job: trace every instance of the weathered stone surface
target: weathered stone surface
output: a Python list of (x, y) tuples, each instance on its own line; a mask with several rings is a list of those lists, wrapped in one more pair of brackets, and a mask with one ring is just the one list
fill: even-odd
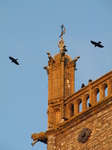
[[(86, 120), (82, 120), (83, 114), (82, 116), (80, 115), (77, 121), (79, 122), (76, 125), (76, 120), (74, 117), (73, 121), (71, 121), (72, 126), (71, 128), (69, 124), (65, 126), (64, 123), (61, 128), (53, 131), (52, 132), (55, 136), (55, 148), (53, 149), (52, 150), (73, 150), (83, 150), (81, 149), (88, 150), (111, 150), (112, 148), (112, 96), (109, 101), (108, 99), (104, 104), (105, 108), (104, 108), (100, 105), (96, 108), (95, 112), (94, 110), (90, 110), (92, 111), (89, 113), (93, 115), (84, 119)], [(81, 132), (83, 128), (88, 128), (92, 131), (90, 136), (86, 142), (84, 143), (80, 143), (77, 138), (78, 138), (78, 136)], [(99, 110), (98, 110), (100, 106), (100, 112), (98, 112)], [(48, 136), (50, 136), (48, 130)], [(109, 106), (108, 104), (111, 102), (111, 103)], [(51, 150), (52, 149), (49, 149), (47, 150)], [(94, 111), (94, 113), (92, 112)]]
[[(88, 150), (108, 150), (112, 149), (112, 71), (111, 71), (98, 79), (94, 81), (89, 82), (87, 85), (76, 92), (74, 92), (74, 69), (75, 65), (72, 61), (70, 57), (66, 54), (62, 59), (60, 54), (56, 54), (53, 58), (56, 62), (54, 64), (50, 64), (50, 69), (48, 80), (49, 85), (48, 88), (48, 129), (46, 133), (48, 141), (47, 144), (47, 149), (50, 150), (83, 150), (81, 149)], [(88, 128), (92, 131), (90, 135), (84, 143), (78, 142), (78, 137), (81, 132), (84, 128)], [(92, 107), (87, 107), (87, 103), (88, 99)], [(79, 113), (79, 106), (82, 102), (82, 109)], [(99, 99), (96, 97), (99, 93)], [(55, 141), (53, 138), (50, 137), (55, 137)], [(105, 92), (107, 88), (107, 93)]]

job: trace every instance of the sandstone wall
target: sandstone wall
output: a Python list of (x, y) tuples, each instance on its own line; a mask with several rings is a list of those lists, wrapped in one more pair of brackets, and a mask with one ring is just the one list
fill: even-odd
[[(54, 131), (49, 132), (50, 134), (48, 137), (48, 150), (90, 150), (112, 150), (112, 97), (102, 102), (98, 103), (95, 107), (91, 108), (87, 111), (83, 112), (83, 113), (75, 117), (72, 117), (72, 119), (66, 123), (65, 122), (61, 125)], [(84, 128), (88, 128), (92, 131), (90, 136), (86, 142), (84, 143), (79, 142), (78, 140), (78, 136)]]

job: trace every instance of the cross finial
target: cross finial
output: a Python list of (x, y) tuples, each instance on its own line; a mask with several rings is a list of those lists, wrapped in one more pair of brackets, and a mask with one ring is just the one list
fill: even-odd
[(60, 27), (61, 27), (61, 36), (60, 34), (59, 39), (61, 37), (62, 40), (63, 38), (63, 34), (65, 34), (65, 28), (63, 23)]
[(58, 44), (58, 46), (60, 49), (60, 51), (61, 55), (65, 55), (65, 51), (67, 51), (65, 47), (66, 47), (63, 39), (63, 34), (65, 34), (65, 28), (63, 23), (60, 27), (61, 27), (61, 35), (58, 37), (61, 37), (61, 39)]
[(64, 24), (60, 25), (61, 29), (63, 30), (64, 26)]

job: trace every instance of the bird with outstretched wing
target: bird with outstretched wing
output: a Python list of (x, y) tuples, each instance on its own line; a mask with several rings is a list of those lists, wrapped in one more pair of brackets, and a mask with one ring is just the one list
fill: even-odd
[(97, 42), (93, 41), (90, 42), (96, 47), (103, 48), (105, 46), (101, 45), (101, 41)]
[(18, 61), (16, 60), (19, 60), (14, 58), (10, 56), (9, 55), (9, 59), (13, 61), (12, 62), (16, 64), (17, 65), (19, 65)]

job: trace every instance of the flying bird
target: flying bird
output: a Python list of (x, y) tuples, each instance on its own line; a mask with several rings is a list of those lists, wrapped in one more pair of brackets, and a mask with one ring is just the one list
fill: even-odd
[(96, 47), (103, 48), (105, 46), (101, 45), (101, 44), (100, 40), (99, 42), (91, 41), (92, 44)]
[(12, 62), (16, 64), (17, 65), (19, 65), (18, 61), (16, 60), (19, 60), (14, 58), (10, 56), (9, 55), (9, 59), (13, 61)]

